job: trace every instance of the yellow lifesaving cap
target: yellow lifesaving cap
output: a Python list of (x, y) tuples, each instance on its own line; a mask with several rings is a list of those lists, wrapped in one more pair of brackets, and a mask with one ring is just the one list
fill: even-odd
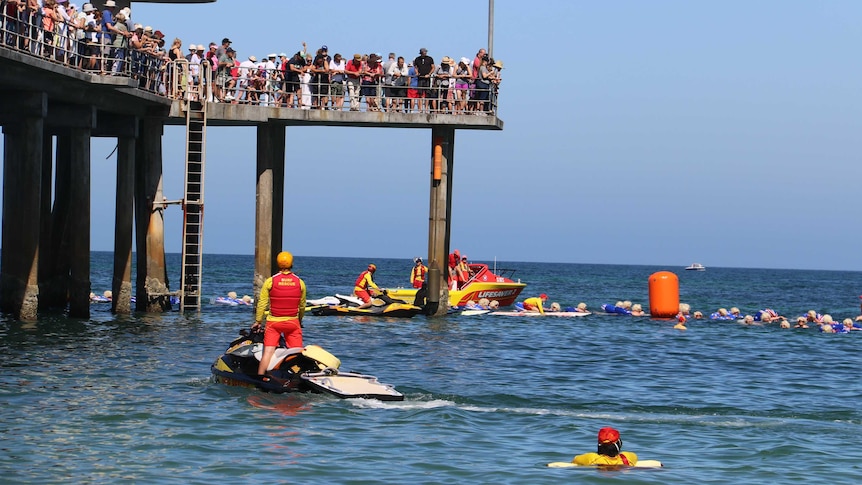
[(284, 251), (277, 254), (277, 262), (279, 269), (291, 269), (293, 264), (293, 256), (290, 252)]

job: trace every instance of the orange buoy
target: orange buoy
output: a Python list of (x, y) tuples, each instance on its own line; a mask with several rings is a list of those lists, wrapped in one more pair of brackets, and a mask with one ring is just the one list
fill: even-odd
[(671, 272), (665, 271), (661, 271), (653, 274), (649, 277), (649, 299), (650, 313), (652, 317), (665, 318), (674, 318), (679, 312), (679, 281), (677, 275)]

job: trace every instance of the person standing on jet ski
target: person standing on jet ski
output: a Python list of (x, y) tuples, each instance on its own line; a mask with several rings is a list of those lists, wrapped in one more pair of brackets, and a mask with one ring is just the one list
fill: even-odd
[(379, 290), (379, 288), (373, 280), (373, 275), (376, 270), (376, 264), (369, 264), (367, 270), (361, 273), (355, 281), (354, 295), (361, 299), (364, 303), (357, 308), (369, 308), (371, 305), (371, 296), (369, 289)]
[(414, 259), (415, 265), (411, 271), (411, 282), (413, 287), (418, 289), (421, 288), (426, 276), (427, 271), (427, 267), (424, 265), (421, 257), (417, 257)]
[(261, 289), (258, 301), (255, 322), (251, 330), (259, 329), (264, 318), (265, 312), (268, 306), (270, 311), (266, 319), (264, 338), (264, 348), (257, 374), (263, 379), (267, 370), (280, 338), (283, 334), (288, 348), (303, 347), (301, 326), (306, 304), (306, 286), (303, 280), (296, 275), (292, 273), (293, 257), (290, 252), (283, 251), (277, 255), (277, 263), (280, 271), (265, 281)]

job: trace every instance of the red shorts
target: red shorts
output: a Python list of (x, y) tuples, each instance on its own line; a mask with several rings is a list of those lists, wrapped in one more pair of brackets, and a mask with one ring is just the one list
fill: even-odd
[(299, 347), (303, 347), (302, 336), (302, 331), (297, 318), (283, 321), (267, 321), (264, 336), (264, 347), (274, 347), (278, 345), (280, 336), (283, 334), (288, 348)]
[(415, 288), (421, 288), (423, 281), (419, 280), (417, 280), (413, 282), (412, 286)]
[(355, 290), (354, 292), (355, 296), (359, 298), (365, 303), (369, 302), (371, 299), (371, 297), (367, 290)]
[(539, 310), (537, 306), (529, 303), (524, 303), (523, 306), (525, 310), (530, 310), (537, 311)]
[(419, 98), (419, 94), (417, 90), (414, 88), (408, 88), (407, 93), (408, 98)]

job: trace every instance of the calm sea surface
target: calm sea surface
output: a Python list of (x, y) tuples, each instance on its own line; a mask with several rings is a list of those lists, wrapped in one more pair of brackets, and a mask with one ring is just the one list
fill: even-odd
[[(43, 315), (34, 325), (0, 318), (0, 483), (212, 483), (225, 479), (232, 483), (530, 483), (762, 483), (862, 483), (862, 469), (856, 456), (862, 448), (861, 333), (834, 334), (704, 321), (691, 322), (687, 332), (672, 330), (672, 323), (639, 318), (594, 315), (575, 319), (486, 316), (371, 320), (308, 316), (304, 327), (305, 343), (317, 343), (342, 359), (342, 369), (373, 374), (406, 394), (404, 402), (346, 401), (320, 395), (271, 395), (212, 383), (209, 368), (240, 328), (251, 324), (251, 309), (207, 305), (199, 316), (177, 314), (112, 316), (107, 305), (94, 304), (90, 321)], [(544, 292), (564, 306), (586, 302), (591, 310), (622, 299), (647, 304), (648, 276), (658, 270), (672, 270), (680, 276), (681, 300), (706, 313), (734, 305), (749, 313), (768, 306), (790, 317), (812, 309), (841, 318), (858, 315), (862, 280), (861, 272), (734, 269), (714, 268), (695, 273), (665, 267), (518, 263), (498, 263), (528, 283), (525, 296)], [(666, 464), (659, 470), (548, 469), (545, 464), (595, 449), (596, 430), (609, 425), (621, 430), (625, 449)], [(354, 278), (371, 260), (297, 257), (296, 270), (306, 280), (311, 298), (350, 292)], [(205, 294), (252, 293), (253, 257), (208, 255), (204, 258)], [(405, 285), (412, 264), (410, 260), (375, 260), (381, 286)], [(110, 253), (93, 254), (93, 290), (99, 293), (110, 287)], [(169, 255), (172, 282), (178, 280), (178, 255)]]

